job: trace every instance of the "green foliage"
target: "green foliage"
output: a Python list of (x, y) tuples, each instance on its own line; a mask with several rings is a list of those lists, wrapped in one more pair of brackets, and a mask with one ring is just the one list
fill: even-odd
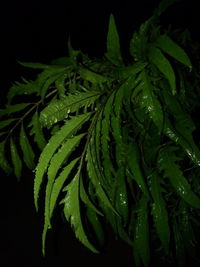
[[(80, 51), (74, 50), (69, 42), (69, 57), (59, 58), (48, 65), (39, 63), (19, 63), (25, 67), (41, 70), (34, 81), (23, 80), (14, 84), (7, 93), (8, 104), (0, 110), (0, 168), (9, 175), (12, 171), (19, 181), (25, 168), (35, 171), (34, 188), (34, 198), (37, 211), (39, 207), (40, 193), (45, 195), (44, 202), (44, 226), (42, 238), (44, 254), (47, 231), (52, 227), (52, 217), (58, 205), (62, 205), (64, 218), (71, 224), (77, 238), (89, 249), (97, 254), (105, 244), (103, 223), (110, 223), (115, 235), (133, 247), (133, 253), (136, 266), (149, 266), (152, 261), (151, 256), (152, 250), (170, 263), (174, 261), (181, 266), (188, 259), (195, 257), (199, 248), (195, 237), (199, 235), (200, 195), (200, 149), (196, 134), (199, 130), (199, 121), (194, 115), (199, 105), (200, 90), (199, 83), (199, 63), (195, 58), (198, 53), (198, 47), (191, 49), (193, 42), (188, 35), (183, 35), (180, 30), (176, 35), (170, 30), (164, 31), (159, 24), (159, 17), (173, 1), (162, 1), (152, 17), (143, 24), (130, 41), (130, 61), (125, 65), (120, 48), (120, 40), (113, 14), (110, 18), (107, 41), (107, 50), (103, 59), (90, 59)], [(186, 42), (192, 53), (192, 61), (184, 49)], [(41, 191), (43, 183), (45, 192)]]

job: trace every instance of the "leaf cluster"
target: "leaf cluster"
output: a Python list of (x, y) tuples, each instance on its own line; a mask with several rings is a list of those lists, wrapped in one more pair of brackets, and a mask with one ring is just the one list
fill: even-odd
[(131, 61), (125, 65), (120, 49), (120, 40), (113, 15), (110, 16), (106, 53), (102, 59), (91, 59), (80, 51), (74, 50), (69, 41), (68, 46), (69, 56), (55, 60), (51, 64), (31, 63), (19, 63), (26, 67), (42, 70), (33, 82), (24, 79), (21, 83), (15, 83), (8, 92), (8, 103), (0, 112), (0, 166), (8, 175), (13, 171), (18, 180), (23, 176), (23, 165), (35, 172), (34, 189), (35, 206), (37, 210), (42, 182), (45, 183), (44, 213), (43, 252), (45, 254), (45, 241), (47, 232), (52, 226), (52, 216), (57, 205), (62, 205), (65, 219), (70, 222), (77, 238), (88, 248), (97, 254), (104, 244), (104, 223), (108, 222), (114, 231), (115, 235), (132, 246), (136, 266), (149, 266), (151, 261), (150, 254), (155, 251), (170, 262), (175, 261), (182, 267), (187, 258), (195, 257), (198, 249), (196, 236), (199, 232), (200, 186), (199, 178), (200, 170), (200, 155), (199, 144), (195, 134), (199, 129), (199, 123), (194, 114), (199, 105), (199, 85), (198, 64), (192, 66), (191, 60), (183, 49), (192, 42), (187, 32), (164, 30), (159, 26), (159, 17), (173, 1), (162, 1), (152, 17), (143, 24), (138, 31), (134, 33), (130, 43)]

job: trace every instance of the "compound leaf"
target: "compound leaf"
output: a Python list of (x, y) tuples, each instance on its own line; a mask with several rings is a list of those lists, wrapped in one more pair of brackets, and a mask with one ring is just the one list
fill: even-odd
[(173, 147), (164, 147), (160, 152), (159, 162), (159, 166), (162, 171), (164, 171), (164, 176), (168, 178), (178, 195), (185, 201), (193, 207), (198, 208), (200, 208), (200, 200), (198, 196), (193, 192), (190, 185), (180, 169), (180, 166), (176, 163), (178, 159), (175, 155)]
[(73, 117), (65, 123), (65, 125), (61, 127), (61, 129), (56, 132), (51, 138), (48, 143), (45, 147), (40, 156), (39, 161), (39, 162), (36, 168), (36, 172), (34, 184), (34, 197), (36, 209), (38, 209), (38, 196), (41, 185), (43, 178), (44, 175), (48, 167), (50, 161), (53, 155), (67, 137), (69, 137), (76, 133), (77, 130), (80, 129), (84, 122), (85, 122), (90, 118), (91, 114), (92, 113), (86, 113), (88, 114), (84, 114), (74, 117)]
[(87, 236), (86, 235), (82, 224), (80, 206), (80, 198), (79, 194), (80, 194), (79, 190), (80, 182), (80, 171), (77, 172), (77, 173), (66, 189), (67, 193), (64, 199), (64, 214), (66, 218), (71, 224), (75, 232), (76, 237), (88, 248), (92, 251), (96, 253), (98, 253), (98, 252), (94, 246), (90, 243)]
[(99, 97), (101, 93), (94, 91), (90, 91), (92, 92), (81, 92), (77, 94), (70, 94), (60, 100), (53, 100), (46, 108), (41, 111), (40, 118), (40, 122), (41, 122), (43, 126), (47, 126), (49, 127), (55, 123), (67, 118), (69, 114), (77, 111), (81, 108), (83, 107), (87, 107), (94, 103)]
[(28, 126), (31, 127), (30, 134), (30, 135), (34, 135), (34, 140), (37, 144), (40, 150), (42, 151), (46, 144), (46, 142), (43, 131), (42, 132), (42, 128), (39, 118), (38, 111), (36, 111), (32, 117), (31, 121)]

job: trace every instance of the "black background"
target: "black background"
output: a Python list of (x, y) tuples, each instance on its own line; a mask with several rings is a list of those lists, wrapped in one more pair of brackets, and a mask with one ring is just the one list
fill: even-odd
[[(4, 104), (6, 93), (13, 82), (19, 80), (21, 76), (33, 78), (35, 74), (18, 65), (17, 61), (34, 61), (48, 63), (55, 58), (67, 55), (67, 40), (70, 34), (74, 48), (80, 49), (92, 57), (101, 57), (105, 51), (106, 43), (106, 35), (110, 13), (114, 13), (122, 42), (122, 51), (126, 54), (128, 50), (128, 43), (134, 30), (152, 14), (154, 7), (158, 4), (158, 0), (122, 1), (82, 1), (80, 5), (77, 1), (55, 1), (51, 3), (47, 1), (17, 1), (2, 3), (0, 9), (0, 63), (1, 67), (0, 78), (0, 105)], [(24, 174), (21, 182), (19, 184), (14, 177), (7, 177), (1, 174), (1, 219), (1, 236), (0, 267), (13, 266), (17, 267), (48, 266), (68, 267), (81, 266), (105, 266), (126, 267), (133, 266), (131, 248), (118, 241), (112, 241), (112, 233), (110, 236), (108, 246), (101, 255), (94, 255), (82, 246), (75, 238), (69, 226), (62, 223), (59, 216), (56, 222), (56, 228), (48, 234), (46, 259), (42, 258), (41, 249), (42, 213), (36, 214), (33, 204), (33, 178), (31, 174)], [(175, 27), (183, 28), (187, 27), (191, 30), (193, 38), (199, 41), (200, 32), (199, 27), (200, 23), (198, 1), (186, 1), (182, 0), (177, 3), (163, 16), (162, 23), (167, 25), (171, 24)]]

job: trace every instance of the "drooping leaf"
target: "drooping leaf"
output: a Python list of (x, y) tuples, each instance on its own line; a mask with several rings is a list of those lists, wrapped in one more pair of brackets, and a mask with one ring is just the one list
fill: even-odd
[(121, 55), (120, 44), (119, 37), (116, 26), (114, 18), (113, 14), (112, 16), (111, 14), (109, 22), (109, 26), (107, 38), (107, 50), (106, 57), (114, 64), (118, 66), (122, 66), (123, 65), (123, 61)]
[(67, 192), (66, 196), (64, 200), (64, 214), (66, 218), (71, 224), (75, 232), (76, 237), (88, 248), (95, 253), (99, 253), (98, 252), (94, 246), (90, 243), (87, 236), (86, 235), (82, 224), (80, 206), (80, 194), (79, 190), (80, 180), (80, 172), (79, 170), (73, 179), (67, 187)]
[(113, 175), (115, 171), (114, 172), (114, 167), (111, 160), (110, 149), (110, 143), (109, 145), (110, 139), (111, 124), (110, 120), (113, 109), (112, 108), (113, 103), (114, 99), (115, 92), (112, 92), (108, 97), (106, 102), (104, 106), (104, 109), (102, 113), (101, 130), (101, 145), (103, 153), (102, 164), (104, 174), (108, 184), (112, 185), (113, 179)]
[(163, 111), (160, 103), (157, 97), (154, 92), (155, 88), (154, 87), (151, 83), (148, 75), (145, 70), (142, 73), (142, 84), (143, 88), (141, 91), (141, 97), (140, 104), (142, 108), (145, 108), (148, 113), (149, 113), (150, 117), (158, 128), (160, 132), (162, 132), (163, 126)]
[(145, 267), (149, 266), (150, 258), (149, 238), (149, 231), (148, 212), (148, 208), (147, 203), (148, 205), (148, 199), (143, 195), (138, 205), (138, 209), (136, 225), (135, 230), (135, 236), (133, 244), (133, 253), (135, 258), (136, 264), (136, 266), (139, 266), (139, 261), (140, 259), (143, 263)]
[(0, 121), (0, 130), (8, 126), (13, 122), (17, 120), (14, 118), (12, 118), (10, 119)]
[(48, 127), (62, 120), (67, 118), (69, 114), (77, 111), (81, 108), (83, 107), (87, 107), (94, 103), (99, 97), (101, 93), (94, 91), (90, 91), (92, 92), (84, 92), (77, 94), (70, 94), (63, 98), (59, 100), (55, 100), (50, 103), (45, 109), (43, 109), (40, 115), (40, 122), (41, 122), (43, 126), (48, 126)]
[(169, 179), (172, 185), (179, 196), (185, 201), (193, 207), (198, 208), (200, 208), (200, 200), (198, 196), (193, 192), (190, 185), (187, 180), (184, 176), (182, 170), (181, 172), (180, 167), (177, 163), (178, 159), (175, 155), (174, 150), (174, 148), (169, 146), (164, 148), (160, 151), (159, 161), (158, 164), (159, 164), (159, 168), (164, 171), (164, 175)]
[(42, 127), (40, 122), (39, 119), (38, 111), (36, 111), (32, 117), (32, 119), (28, 126), (31, 127), (30, 134), (34, 136), (34, 140), (37, 144), (40, 150), (42, 151), (46, 144), (46, 142), (43, 131), (42, 132)]
[[(191, 143), (185, 136), (180, 133), (176, 131), (167, 117), (165, 119), (165, 125), (164, 129), (163, 129), (166, 136), (167, 136), (177, 144), (181, 146), (186, 153), (187, 155), (195, 165), (200, 166), (200, 152), (198, 148), (196, 146), (193, 141)], [(184, 132), (183, 133), (184, 135)]]
[(175, 253), (177, 264), (178, 266), (182, 267), (186, 267), (186, 255), (185, 251), (184, 244), (181, 232), (180, 232), (178, 223), (177, 222), (176, 218), (174, 218), (173, 223), (173, 230), (175, 242)]
[(147, 185), (144, 179), (144, 176), (141, 169), (140, 162), (139, 163), (140, 157), (139, 150), (137, 144), (133, 142), (132, 144), (127, 147), (127, 156), (128, 166), (131, 172), (131, 176), (137, 183), (139, 187), (143, 192), (146, 197), (149, 197), (149, 192), (147, 188)]
[(12, 169), (10, 165), (5, 156), (5, 146), (6, 142), (5, 140), (1, 142), (0, 143), (0, 167), (6, 174), (10, 174), (12, 170)]
[(21, 125), (20, 138), (20, 144), (23, 154), (23, 158), (25, 163), (28, 168), (33, 170), (35, 166), (34, 160), (35, 156), (35, 155), (32, 148), (27, 136), (25, 132), (23, 124)]
[(89, 198), (89, 197), (85, 190), (82, 179), (80, 181), (80, 195), (81, 199), (85, 204), (85, 205), (96, 213), (102, 216), (104, 215), (96, 208), (96, 207)]
[(67, 137), (69, 137), (76, 133), (76, 131), (82, 127), (83, 123), (87, 121), (90, 117), (92, 113), (86, 113), (88, 114), (84, 114), (74, 117), (67, 121), (65, 125), (61, 127), (61, 129), (56, 132), (51, 138), (48, 143), (45, 147), (40, 156), (38, 164), (36, 168), (36, 174), (34, 184), (34, 197), (36, 209), (38, 209), (38, 196), (41, 185), (43, 178), (44, 175), (48, 167), (50, 161), (53, 155)]
[(89, 178), (91, 181), (95, 189), (96, 193), (98, 197), (104, 204), (107, 207), (115, 213), (117, 214), (117, 213), (113, 207), (101, 184), (99, 180), (99, 174), (96, 168), (95, 167), (95, 163), (93, 160), (93, 158), (91, 152), (92, 148), (89, 144), (89, 146), (87, 150), (86, 158), (87, 162), (87, 169)]
[(86, 214), (89, 222), (91, 226), (93, 229), (94, 233), (97, 238), (98, 242), (99, 242), (100, 246), (103, 246), (105, 241), (105, 236), (103, 228), (99, 220), (97, 215), (94, 211), (93, 209), (89, 208), (87, 208)]
[(168, 213), (166, 208), (165, 201), (162, 195), (161, 182), (161, 178), (155, 173), (154, 172), (151, 176), (151, 181), (150, 179), (151, 187), (151, 192), (153, 199), (154, 203), (152, 203), (152, 212), (156, 229), (160, 240), (161, 240), (163, 248), (164, 248), (166, 253), (168, 254), (169, 250), (170, 232), (170, 230), (168, 220)]
[(168, 54), (174, 58), (178, 61), (187, 66), (191, 69), (190, 70), (192, 69), (192, 64), (188, 56), (182, 48), (172, 40), (169, 36), (165, 35), (162, 35), (156, 40), (155, 44), (164, 52)]
[(48, 180), (46, 188), (45, 197), (45, 219), (50, 226), (50, 201), (52, 190), (53, 185), (55, 181), (57, 173), (62, 166), (67, 160), (67, 159), (71, 153), (76, 147), (79, 143), (82, 138), (83, 138), (84, 134), (80, 134), (80, 135), (69, 138), (63, 143), (58, 151), (53, 155), (49, 164), (47, 175), (48, 175)]
[(31, 104), (32, 103), (19, 103), (21, 104), (7, 105), (6, 108), (6, 114), (10, 114), (9, 115), (13, 113), (15, 113), (21, 111), (27, 107), (27, 106)]
[(52, 187), (52, 189), (50, 199), (50, 205), (49, 203), (50, 209), (49, 214), (50, 220), (51, 218), (53, 213), (54, 207), (55, 209), (56, 202), (58, 198), (59, 193), (60, 193), (63, 186), (65, 182), (68, 178), (72, 170), (76, 164), (79, 160), (81, 158), (77, 158), (72, 161), (66, 166), (65, 166), (60, 174), (56, 179)]
[(170, 85), (173, 95), (176, 93), (176, 79), (174, 71), (169, 61), (163, 54), (159, 49), (153, 46), (150, 46), (149, 49), (148, 53), (148, 57), (151, 63), (153, 63), (166, 78), (168, 81)]
[(116, 178), (115, 176), (116, 181), (115, 200), (115, 206), (117, 211), (120, 215), (122, 219), (122, 225), (127, 225), (127, 224), (129, 217), (129, 206), (127, 190), (127, 186), (125, 176), (125, 167), (123, 166), (121, 166), (116, 173)]
[(18, 153), (17, 148), (12, 137), (10, 139), (10, 148), (12, 163), (13, 163), (15, 176), (16, 176), (18, 180), (21, 178), (22, 168), (22, 161)]

